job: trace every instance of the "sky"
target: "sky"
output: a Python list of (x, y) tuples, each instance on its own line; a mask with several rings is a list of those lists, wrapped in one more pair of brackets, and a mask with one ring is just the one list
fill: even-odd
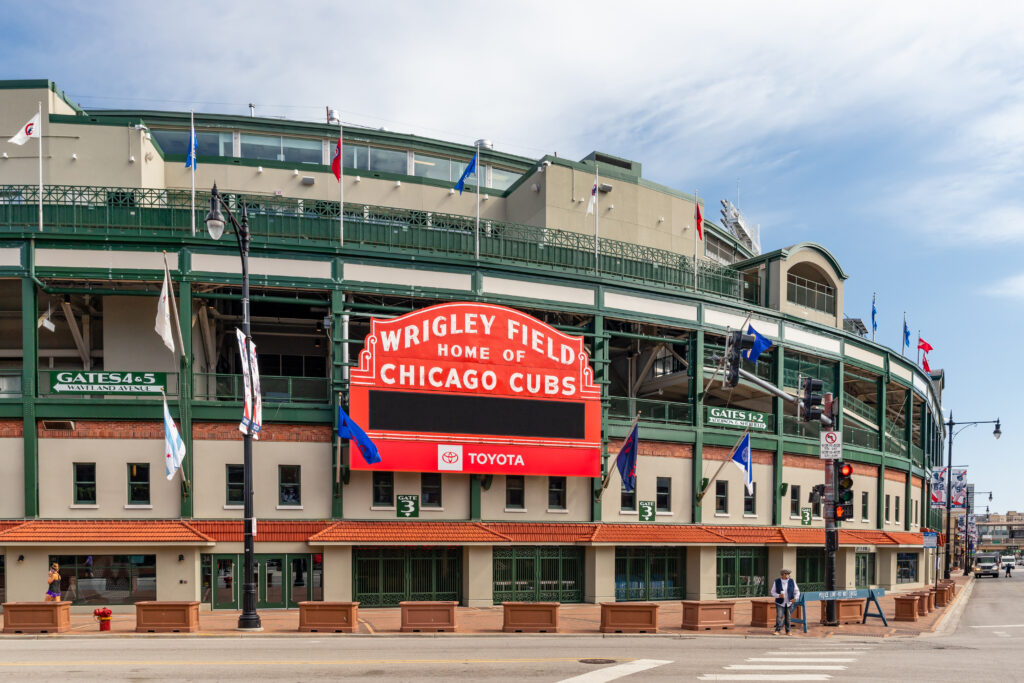
[(1020, 309), (1024, 299), (1024, 30), (1024, 4), (1017, 2), (634, 2), (398, 2), (247, 2), (61, 3), (44, 0), (19, 19), (19, 30), (0, 45), (1, 78), (49, 78), (84, 108), (141, 108), (248, 114), (251, 101), (258, 115), (321, 121), (326, 104), (339, 109), (345, 122), (467, 143), (486, 136), (500, 150), (532, 157), (555, 153), (576, 160), (595, 150), (642, 162), (645, 178), (707, 198), (713, 220), (721, 197), (738, 203), (750, 223), (760, 224), (764, 251), (804, 241), (820, 242), (834, 254), (850, 277), (845, 286), (845, 314), (869, 322), (872, 294), (878, 294), (878, 341), (899, 349), (904, 312), (916, 347), (917, 331), (934, 347), (930, 365), (948, 373), (943, 408), (958, 421), (1002, 419), (1003, 438), (994, 440), (991, 425), (970, 426), (954, 439), (953, 465), (966, 465), (978, 491), (993, 491), (992, 511), (1024, 510), (1024, 423), (1010, 411), (1022, 378), (1015, 341), (1024, 338)]

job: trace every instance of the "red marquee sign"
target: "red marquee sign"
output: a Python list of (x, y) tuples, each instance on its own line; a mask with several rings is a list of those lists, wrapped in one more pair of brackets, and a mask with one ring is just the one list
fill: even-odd
[(373, 319), (356, 367), (351, 372), (350, 415), (363, 428), (379, 449), (383, 461), (370, 466), (360, 457), (352, 457), (351, 468), (362, 470), (542, 475), (600, 476), (600, 388), (595, 385), (582, 338), (569, 336), (524, 313), (502, 306), (473, 303), (438, 304), (389, 320)]

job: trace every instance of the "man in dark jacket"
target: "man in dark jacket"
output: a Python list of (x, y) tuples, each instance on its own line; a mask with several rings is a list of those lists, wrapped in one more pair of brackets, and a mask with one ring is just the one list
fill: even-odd
[(777, 618), (774, 633), (778, 636), (784, 624), (786, 635), (791, 635), (790, 614), (794, 603), (799, 599), (800, 593), (795, 581), (791, 577), (790, 569), (782, 569), (779, 577), (773, 583), (771, 594), (775, 599), (777, 611)]

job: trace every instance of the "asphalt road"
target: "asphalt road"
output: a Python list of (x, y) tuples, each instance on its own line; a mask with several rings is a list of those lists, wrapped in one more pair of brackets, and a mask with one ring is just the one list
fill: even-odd
[(354, 680), (437, 681), (456, 678), (471, 681), (575, 681), (579, 682), (664, 680), (885, 681), (1024, 681), (1024, 673), (1014, 674), (1024, 643), (1024, 574), (1010, 579), (984, 579), (977, 581), (955, 629), (918, 638), (850, 638), (838, 635), (829, 638), (701, 636), (545, 636), (327, 637), (151, 638), (59, 637), (35, 639), (0, 638), (0, 680), (36, 681), (141, 680), (303, 681), (342, 678)]

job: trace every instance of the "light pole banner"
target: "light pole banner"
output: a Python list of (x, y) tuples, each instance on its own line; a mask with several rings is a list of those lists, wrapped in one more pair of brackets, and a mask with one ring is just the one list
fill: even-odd
[(236, 327), (236, 337), (238, 342), (243, 374), (244, 401), (243, 416), (238, 429), (243, 433), (251, 433), (254, 439), (258, 440), (262, 425), (262, 403), (260, 381), (255, 346), (251, 338), (247, 339), (243, 332)]
[(932, 471), (931, 480), (931, 509), (944, 509), (946, 504), (945, 492), (946, 488), (945, 473), (945, 467), (937, 470)]
[(951, 471), (952, 476), (951, 491), (951, 508), (961, 508), (966, 509), (967, 503), (967, 468), (953, 468)]

